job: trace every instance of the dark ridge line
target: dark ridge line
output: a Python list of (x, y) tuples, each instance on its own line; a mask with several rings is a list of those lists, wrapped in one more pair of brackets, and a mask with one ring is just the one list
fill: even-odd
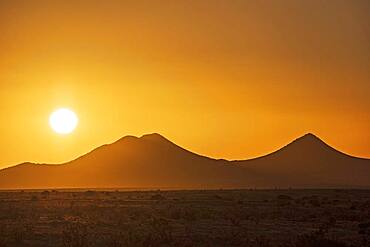
[(126, 135), (111, 143), (101, 145), (76, 158), (66, 162), (50, 164), (45, 163), (41, 163), (25, 162), (4, 168), (0, 170), (3, 171), (8, 169), (26, 165), (41, 166), (47, 166), (51, 167), (69, 165), (73, 162), (83, 158), (92, 153), (103, 148), (119, 144), (119, 143), (128, 139), (131, 139), (135, 141), (142, 140), (155, 140), (164, 141), (180, 149), (181, 150), (193, 155), (210, 160), (221, 162), (226, 162), (231, 164), (229, 165), (237, 165), (233, 163), (247, 162), (257, 160), (271, 156), (280, 152), (281, 151), (298, 142), (310, 138), (334, 151), (338, 154), (351, 158), (363, 160), (370, 160), (370, 159), (366, 158), (353, 156), (340, 151), (334, 148), (323, 141), (315, 135), (311, 133), (307, 133), (302, 136), (295, 139), (291, 142), (272, 152), (255, 158), (245, 159), (240, 159), (230, 160), (221, 158), (219, 159), (213, 158), (193, 152), (182, 147), (169, 140), (165, 137), (157, 133), (153, 133), (149, 134), (145, 134), (140, 137), (138, 137), (131, 135)]
[(232, 162), (246, 162), (253, 161), (265, 158), (271, 156), (272, 156), (288, 148), (298, 142), (307, 140), (309, 138), (326, 147), (330, 150), (335, 152), (339, 155), (342, 155), (347, 157), (350, 158), (362, 160), (370, 160), (370, 159), (361, 157), (354, 156), (343, 152), (337, 149), (336, 149), (325, 142), (314, 134), (312, 133), (307, 133), (302, 136), (295, 139), (289, 143), (274, 151), (254, 158), (237, 160), (229, 160)]

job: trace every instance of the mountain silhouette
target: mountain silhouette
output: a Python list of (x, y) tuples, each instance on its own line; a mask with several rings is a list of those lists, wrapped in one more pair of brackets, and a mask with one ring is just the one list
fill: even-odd
[(261, 157), (244, 161), (237, 161), (232, 163), (248, 167), (253, 171), (257, 171), (264, 176), (269, 178), (269, 183), (274, 183), (278, 186), (313, 187), (366, 187), (370, 185), (370, 160), (361, 158), (353, 157), (336, 150), (311, 133), (309, 133), (299, 138), (277, 151)]
[(230, 161), (213, 159), (193, 153), (180, 147), (158, 134), (151, 134), (140, 137), (126, 136), (111, 144), (104, 145), (72, 161), (58, 165), (25, 163), (8, 168), (0, 170), (0, 189), (38, 188), (112, 188), (116, 187), (135, 188), (234, 188), (257, 187), (263, 188), (280, 187), (298, 187), (305, 188), (316, 187), (320, 188), (337, 187), (370, 187), (370, 160), (350, 156), (336, 150), (328, 145), (313, 134), (307, 134), (299, 138), (275, 152), (255, 159)]

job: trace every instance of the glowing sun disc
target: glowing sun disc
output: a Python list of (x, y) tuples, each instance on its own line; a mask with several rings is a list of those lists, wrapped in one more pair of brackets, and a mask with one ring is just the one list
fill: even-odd
[(49, 123), (51, 127), (56, 133), (61, 134), (68, 134), (72, 132), (77, 126), (78, 122), (78, 118), (76, 114), (72, 111), (66, 108), (63, 108), (56, 110), (50, 115), (49, 119)]

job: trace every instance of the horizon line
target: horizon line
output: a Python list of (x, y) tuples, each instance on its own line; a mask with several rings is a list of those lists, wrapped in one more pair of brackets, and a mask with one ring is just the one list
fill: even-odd
[(269, 156), (278, 152), (298, 140), (302, 139), (306, 137), (312, 137), (316, 139), (336, 151), (343, 155), (353, 158), (366, 160), (370, 160), (370, 158), (364, 157), (360, 157), (345, 153), (339, 150), (328, 144), (316, 135), (311, 132), (307, 132), (304, 134), (294, 139), (288, 143), (277, 148), (277, 149), (266, 154), (260, 155), (256, 157), (249, 158), (243, 159), (233, 159), (217, 158), (211, 157), (201, 154), (192, 151), (179, 145), (157, 132), (153, 132), (148, 134), (144, 134), (139, 137), (134, 135), (126, 135), (110, 143), (103, 144), (94, 148), (87, 152), (77, 157), (67, 161), (59, 163), (42, 163), (27, 161), (1, 168), (0, 167), (0, 171), (22, 165), (31, 164), (35, 165), (56, 166), (65, 165), (89, 154), (100, 148), (105, 146), (109, 146), (117, 143), (125, 138), (129, 138), (142, 139), (146, 137), (154, 136), (155, 135), (160, 137), (180, 148), (195, 155), (210, 159), (219, 161), (236, 162), (243, 162), (255, 160)]

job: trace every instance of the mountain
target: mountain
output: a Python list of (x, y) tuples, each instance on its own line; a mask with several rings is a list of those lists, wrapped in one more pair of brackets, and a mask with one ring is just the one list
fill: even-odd
[(242, 161), (234, 161), (233, 164), (247, 167), (252, 171), (258, 172), (262, 176), (269, 178), (268, 184), (276, 184), (276, 186), (295, 187), (370, 187), (370, 160), (361, 158), (353, 157), (336, 150), (314, 135), (309, 133), (299, 138), (277, 151), (259, 158)]
[(21, 188), (111, 188), (115, 187), (140, 188), (218, 188), (275, 187), (370, 187), (370, 160), (352, 157), (338, 151), (329, 146), (312, 134), (304, 135), (281, 149), (265, 156), (255, 159), (234, 161), (220, 160), (213, 159), (190, 152), (180, 147), (158, 134), (151, 134), (140, 137), (126, 136), (111, 144), (104, 145), (72, 161), (57, 165), (25, 163), (1, 170), (0, 171), (0, 189)]

